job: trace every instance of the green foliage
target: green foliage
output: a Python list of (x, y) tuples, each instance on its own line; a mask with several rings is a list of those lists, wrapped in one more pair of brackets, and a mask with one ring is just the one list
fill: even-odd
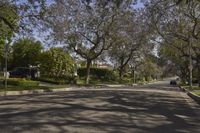
[(1, 64), (4, 58), (4, 46), (5, 40), (4, 42), (3, 38), (0, 37), (0, 60)]
[(54, 78), (56, 77), (44, 76), (43, 76), (41, 77), (36, 79), (36, 80), (49, 83), (61, 85), (68, 84), (76, 84), (76, 80), (77, 80), (75, 77), (71, 76), (58, 77)]
[(188, 44), (183, 41), (179, 40), (173, 40), (173, 45), (170, 45), (163, 43), (163, 45), (161, 45), (160, 50), (160, 57), (164, 58), (171, 61), (175, 65), (174, 69), (175, 69), (177, 75), (181, 78), (182, 82), (186, 82), (187, 81), (189, 76), (189, 72), (188, 68), (189, 64), (188, 56), (189, 55), (185, 55), (185, 53), (187, 54), (188, 52)]
[(13, 63), (12, 63), (14, 67), (29, 67), (29, 65), (38, 65), (39, 61), (39, 57), (43, 48), (41, 42), (33, 40), (34, 39), (21, 39), (19, 40), (14, 43), (12, 49), (13, 47)]
[(0, 85), (0, 92), (3, 91), (16, 91), (31, 90), (36, 90), (40, 89), (47, 90), (47, 92), (50, 88), (51, 87), (43, 86), (18, 86), (8, 85), (6, 89), (5, 90), (5, 86), (4, 85)]
[[(180, 4), (190, 4), (188, 3), (192, 0), (175, 0), (175, 1), (177, 5)], [(195, 0), (199, 2), (200, 2), (200, 0)]]
[(120, 80), (119, 78), (118, 83), (123, 84), (129, 84), (133, 83), (131, 78), (127, 78), (123, 77), (124, 78)]
[(198, 92), (192, 92), (194, 93), (199, 96), (200, 96), (200, 91), (196, 91)]
[(181, 86), (184, 87), (186, 89), (190, 90), (191, 91), (200, 90), (200, 87), (198, 86), (192, 86), (192, 90), (190, 87), (191, 86)]
[(137, 71), (138, 71), (138, 74), (136, 75), (140, 75), (136, 78), (138, 78), (138, 80), (143, 82), (144, 81), (148, 81), (148, 82), (154, 79), (155, 78), (159, 77), (161, 74), (161, 70), (159, 66), (157, 64), (156, 59), (153, 59), (155, 58), (151, 56), (153, 55), (149, 55), (145, 57)]
[(4, 58), (4, 50), (5, 42), (6, 38), (10, 43), (14, 32), (17, 32), (19, 26), (18, 25), (19, 20), (19, 16), (17, 12), (17, 9), (15, 5), (10, 3), (9, 1), (5, 0), (1, 1), (0, 2), (0, 68), (3, 68)]
[(10, 38), (13, 33), (13, 32), (17, 31), (18, 27), (19, 16), (17, 12), (17, 7), (13, 4), (12, 4), (8, 1), (0, 1), (0, 8), (1, 6), (0, 15), (0, 37), (4, 39), (6, 38), (4, 37)]
[(57, 78), (67, 76), (72, 76), (74, 73), (74, 69), (75, 69), (74, 65), (74, 61), (68, 52), (66, 51), (62, 48), (51, 48), (51, 49), (42, 53), (40, 57), (40, 62), (41, 64), (40, 69), (42, 74), (47, 75), (51, 77)]
[[(115, 80), (116, 78), (116, 76), (112, 70), (101, 68), (91, 68), (90, 71), (90, 75), (93, 77), (91, 78), (95, 78), (103, 80)], [(80, 77), (84, 77), (86, 76), (86, 72), (87, 72), (86, 68), (79, 68), (77, 72), (79, 76)]]
[[(38, 81), (34, 81), (28, 80), (17, 78), (11, 78), (7, 80), (8, 85), (22, 86), (39, 86), (39, 82)], [(5, 81), (4, 82), (5, 84)]]

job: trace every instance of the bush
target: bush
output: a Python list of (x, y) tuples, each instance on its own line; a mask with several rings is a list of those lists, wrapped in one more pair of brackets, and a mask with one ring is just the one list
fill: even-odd
[(148, 82), (153, 80), (154, 79), (150, 76), (149, 76), (144, 79)]
[[(90, 71), (90, 75), (94, 78), (95, 78), (103, 80), (115, 80), (116, 78), (116, 77), (113, 71), (112, 71), (108, 69), (102, 68), (91, 68)], [(87, 72), (86, 68), (79, 68), (77, 71), (79, 77), (84, 77), (86, 76), (86, 72)]]
[(58, 77), (46, 76), (48, 75), (44, 76), (45, 75), (41, 76), (41, 77), (36, 79), (36, 80), (49, 83), (62, 85), (63, 84), (75, 84), (77, 79), (75, 78), (77, 77), (67, 76)]
[[(39, 86), (39, 82), (37, 81), (28, 80), (17, 78), (11, 78), (7, 80), (7, 84), (9, 85), (22, 86)], [(3, 84), (5, 84), (5, 80), (4, 79)]]
[(0, 72), (0, 76), (1, 78), (4, 77), (4, 72)]
[(123, 80), (119, 80), (119, 83), (124, 84), (128, 84), (132, 83), (132, 80), (129, 78), (123, 78)]

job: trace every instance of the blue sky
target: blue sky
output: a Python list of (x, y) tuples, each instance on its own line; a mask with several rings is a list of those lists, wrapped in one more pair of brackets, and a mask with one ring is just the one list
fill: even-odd
[(133, 7), (138, 8), (143, 8), (144, 6), (145, 5), (141, 2), (139, 2)]

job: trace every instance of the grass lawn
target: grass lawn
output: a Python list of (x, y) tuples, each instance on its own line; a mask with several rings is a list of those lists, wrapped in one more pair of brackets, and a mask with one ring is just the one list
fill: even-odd
[(200, 90), (200, 87), (198, 86), (193, 86), (191, 90), (189, 86), (181, 86), (184, 87), (184, 88), (192, 91), (196, 90)]
[(200, 96), (200, 87), (198, 86), (193, 86), (191, 90), (189, 86), (181, 86), (186, 89), (187, 89), (193, 93)]
[[(133, 84), (133, 81), (131, 79), (125, 78), (123, 80), (119, 80), (119, 79), (113, 81), (111, 80), (107, 81), (103, 81), (98, 79), (95, 79), (91, 78), (90, 81), (89, 85), (94, 86), (92, 85), (105, 84), (117, 84), (115, 85), (120, 84), (128, 84), (126, 85), (131, 84)], [(81, 86), (82, 84), (84, 87), (85, 83), (85, 79), (83, 78), (77, 80), (77, 85)], [(152, 81), (147, 82), (149, 81), (139, 81), (136, 83), (140, 84), (143, 84), (153, 82), (157, 81), (156, 80), (152, 80)]]
[(197, 92), (192, 92), (200, 96), (200, 91), (195, 91)]
[[(15, 91), (30, 90), (45, 90), (56, 89), (69, 87), (69, 85), (60, 85), (54, 84), (48, 85), (38, 86), (37, 84), (33, 84), (34, 82), (38, 82), (40, 81), (35, 81), (22, 79), (12, 78), (8, 79), (8, 84), (7, 88), (5, 90), (5, 85), (4, 87), (3, 82), (4, 78), (2, 77), (0, 77), (0, 92), (3, 91)], [(11, 84), (9, 81), (13, 81), (24, 82), (27, 84)]]
[[(90, 85), (104, 84), (119, 84), (119, 82), (115, 81), (103, 81), (95, 79), (90, 79)], [(85, 79), (78, 79), (77, 81), (77, 85), (85, 85)]]
[(3, 85), (0, 85), (0, 93), (2, 91), (6, 91), (4, 90), (9, 91), (15, 91), (30, 90), (37, 90), (41, 89), (45, 90), (56, 89), (69, 87), (65, 85), (60, 85), (46, 86), (16, 86), (8, 85), (6, 89), (5, 89)]
[(43, 86), (18, 86), (8, 85), (6, 89), (5, 88), (3, 85), (0, 85), (0, 91), (6, 91), (4, 90), (9, 91), (16, 91), (29, 90), (43, 89), (51, 89), (49, 87)]

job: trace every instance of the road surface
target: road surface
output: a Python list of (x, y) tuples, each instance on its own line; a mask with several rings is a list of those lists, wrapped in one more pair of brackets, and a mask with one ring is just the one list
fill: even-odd
[(179, 91), (180, 90), (176, 87), (169, 86), (169, 81), (164, 81), (156, 83), (142, 86), (112, 88), (103, 88), (94, 90), (88, 89), (89, 90), (79, 89), (72, 91), (38, 95), (14, 96), (0, 97), (0, 133), (76, 133), (200, 133), (200, 125), (199, 106), (185, 94)]

